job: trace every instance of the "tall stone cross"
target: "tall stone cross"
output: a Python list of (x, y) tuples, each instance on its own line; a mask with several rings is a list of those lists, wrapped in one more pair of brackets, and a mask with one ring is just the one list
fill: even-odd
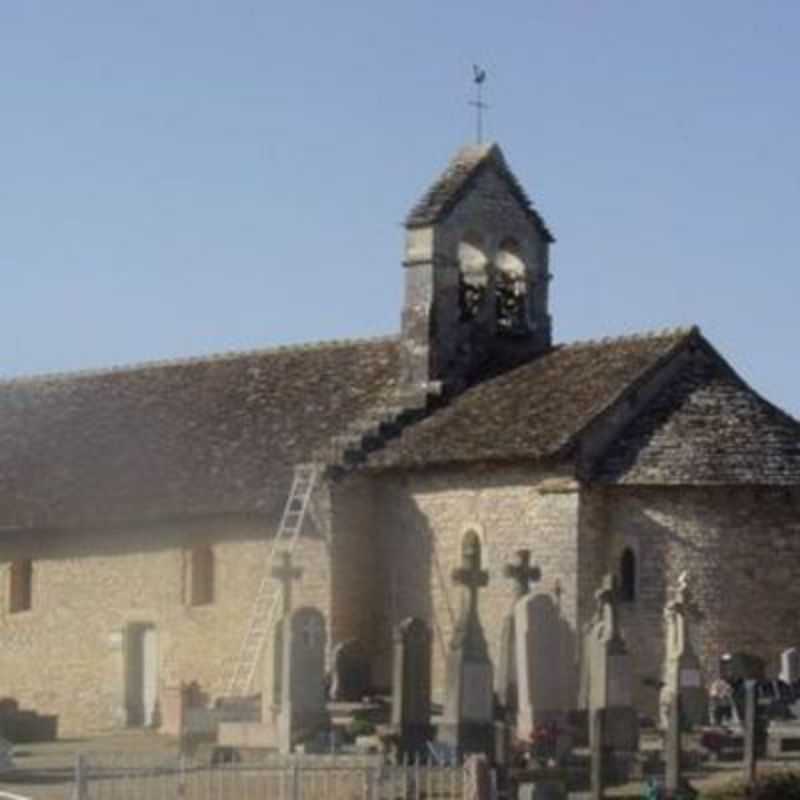
[(529, 593), (531, 583), (541, 580), (541, 571), (539, 567), (530, 563), (530, 556), (531, 554), (529, 549), (521, 549), (516, 551), (517, 556), (514, 563), (505, 565), (503, 571), (504, 576), (514, 581), (514, 590), (515, 600), (519, 599)]
[(464, 546), (462, 558), (462, 566), (453, 571), (452, 578), (455, 583), (465, 587), (467, 600), (466, 606), (467, 618), (471, 617), (477, 614), (477, 596), (479, 589), (485, 587), (488, 583), (488, 572), (481, 567), (480, 544), (476, 541), (467, 541)]
[(619, 638), (619, 630), (617, 614), (617, 607), (618, 595), (616, 578), (608, 572), (604, 577), (600, 588), (595, 592), (596, 608), (596, 618), (598, 622), (602, 622), (602, 635), (605, 640), (609, 641)]
[(286, 550), (280, 553), (278, 565), (273, 567), (271, 571), (271, 576), (281, 582), (282, 610), (282, 617), (288, 617), (292, 610), (292, 581), (299, 580), (302, 575), (303, 569), (292, 566), (291, 554)]

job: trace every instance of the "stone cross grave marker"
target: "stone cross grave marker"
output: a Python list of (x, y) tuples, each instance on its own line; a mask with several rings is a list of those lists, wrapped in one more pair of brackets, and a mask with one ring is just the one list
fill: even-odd
[(425, 753), (427, 741), (431, 738), (431, 647), (432, 639), (430, 627), (422, 619), (411, 617), (401, 622), (394, 630), (394, 641), (391, 727), (399, 739), (400, 756)]
[(792, 647), (785, 650), (781, 653), (781, 664), (780, 679), (786, 683), (792, 685), (800, 681), (800, 648)]
[(287, 551), (282, 551), (279, 557), (277, 566), (273, 567), (271, 573), (273, 577), (281, 583), (281, 616), (284, 617), (291, 615), (292, 605), (292, 585), (293, 581), (298, 580), (302, 577), (303, 572), (302, 568), (292, 566), (292, 560), (291, 553)]
[(504, 567), (503, 574), (514, 581), (515, 595), (515, 600), (518, 600), (530, 592), (531, 584), (541, 579), (541, 571), (539, 567), (530, 563), (530, 556), (531, 554), (529, 549), (520, 549), (516, 551), (516, 561)]
[(271, 571), (271, 576), (280, 583), (280, 616), (276, 621), (273, 632), (272, 660), (268, 662), (267, 666), (270, 671), (266, 676), (265, 689), (262, 693), (262, 721), (267, 721), (274, 713), (274, 709), (281, 705), (284, 650), (284, 631), (286, 627), (286, 620), (290, 617), (292, 609), (292, 583), (300, 579), (303, 572), (302, 568), (293, 566), (290, 552), (282, 551)]
[[(499, 702), (507, 717), (515, 714), (517, 707), (517, 684), (513, 604), (511, 610), (504, 618), (501, 629), (499, 659), (496, 681), (496, 691)], [(530, 549), (521, 549), (516, 551), (516, 561), (504, 566), (503, 575), (514, 582), (514, 604), (530, 592), (532, 583), (541, 579), (541, 568), (530, 563)]]
[(666, 727), (667, 717), (666, 713), (671, 703), (671, 694), (680, 692), (681, 721), (691, 727), (699, 725), (705, 721), (707, 713), (707, 695), (704, 685), (700, 662), (692, 647), (690, 632), (690, 620), (699, 618), (700, 614), (691, 596), (687, 571), (683, 572), (679, 577), (672, 599), (665, 605), (664, 614), (666, 634), (664, 676), (664, 685), (661, 698), (662, 726)]
[(326, 642), (325, 619), (317, 608), (303, 607), (293, 611), (284, 622), (284, 650), (281, 705), (278, 729), (278, 744), (280, 753), (289, 754), (298, 736), (312, 734), (326, 727), (328, 723), (325, 693), (324, 666)]
[(488, 655), (488, 650), (477, 612), (479, 590), (488, 584), (488, 574), (481, 566), (480, 542), (475, 534), (465, 536), (462, 554), (462, 566), (452, 572), (453, 582), (463, 587), (461, 611), (448, 652), (446, 672), (446, 695), (443, 721), (439, 727), (439, 738), (460, 752), (491, 752), (492, 741), (493, 695), (492, 665)]
[(610, 750), (632, 752), (638, 750), (639, 738), (638, 716), (633, 701), (633, 686), (634, 682), (632, 661), (619, 627), (617, 605), (620, 600), (614, 575), (607, 574), (595, 595), (596, 605), (595, 616), (585, 643), (586, 649), (585, 656), (588, 660), (590, 719), (594, 719), (596, 710), (603, 709), (602, 719), (605, 728), (603, 732), (604, 746)]

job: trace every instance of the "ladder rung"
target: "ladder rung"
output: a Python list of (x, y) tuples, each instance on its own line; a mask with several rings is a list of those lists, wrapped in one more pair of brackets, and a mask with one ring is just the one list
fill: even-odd
[(296, 540), (302, 528), (319, 472), (318, 465), (308, 463), (295, 465), (292, 483), (278, 528), (267, 560), (265, 574), (262, 579), (252, 606), (248, 627), (228, 684), (228, 693), (233, 696), (241, 696), (247, 693), (251, 687), (257, 663), (267, 635), (273, 627), (279, 599), (279, 595), (270, 591), (273, 584), (271, 569), (275, 561), (279, 543), (289, 541), (282, 546), (289, 552), (293, 551)]

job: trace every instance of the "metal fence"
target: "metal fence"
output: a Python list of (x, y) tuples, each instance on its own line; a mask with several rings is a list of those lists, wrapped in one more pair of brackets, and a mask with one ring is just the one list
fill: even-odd
[(464, 766), (457, 763), (432, 765), (418, 761), (399, 764), (387, 764), (377, 757), (329, 756), (275, 756), (224, 764), (204, 763), (184, 757), (148, 757), (142, 754), (104, 754), (100, 755), (85, 754), (79, 757), (76, 766), (73, 800), (235, 800), (465, 800), (466, 783)]

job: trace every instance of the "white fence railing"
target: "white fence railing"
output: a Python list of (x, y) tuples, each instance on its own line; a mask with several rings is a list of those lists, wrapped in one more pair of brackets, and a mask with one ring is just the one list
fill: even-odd
[(377, 757), (322, 756), (263, 757), (257, 760), (220, 764), (196, 762), (184, 757), (163, 758), (126, 754), (117, 757), (104, 753), (99, 758), (89, 754), (80, 756), (77, 760), (73, 800), (233, 800), (465, 800), (465, 768), (458, 763), (433, 765), (417, 761), (397, 765), (384, 763)]

